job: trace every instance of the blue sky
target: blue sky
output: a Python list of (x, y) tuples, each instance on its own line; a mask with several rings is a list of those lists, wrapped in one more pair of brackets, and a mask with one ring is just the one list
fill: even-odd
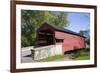
[(70, 25), (64, 28), (66, 28), (73, 31), (78, 32), (81, 30), (85, 30), (89, 29), (90, 25), (90, 14), (89, 13), (85, 13), (73, 12), (68, 12), (68, 17), (67, 18), (69, 22), (68, 24)]

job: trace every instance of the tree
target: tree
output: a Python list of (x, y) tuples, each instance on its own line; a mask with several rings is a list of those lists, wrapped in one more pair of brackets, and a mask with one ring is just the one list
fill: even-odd
[[(21, 39), (21, 43), (22, 47), (29, 46), (31, 46), (35, 44), (36, 33), (36, 29), (42, 25), (40, 24), (43, 24), (45, 22), (50, 22), (48, 23), (53, 24), (57, 26), (62, 28), (63, 27), (68, 23), (67, 17), (67, 13), (63, 12), (59, 12), (45, 11), (40, 11), (36, 10), (38, 11), (34, 10), (21, 10), (21, 37), (22, 35)], [(25, 42), (26, 41), (28, 42)]]
[(87, 30), (82, 31), (84, 30), (82, 30), (81, 29), (80, 34), (86, 37), (86, 42), (89, 46), (90, 44), (90, 30), (89, 29)]

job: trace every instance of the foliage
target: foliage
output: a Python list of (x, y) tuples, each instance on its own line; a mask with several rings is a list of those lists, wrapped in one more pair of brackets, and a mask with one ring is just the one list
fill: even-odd
[(88, 38), (90, 37), (90, 30), (88, 29), (86, 30), (82, 30), (81, 29), (80, 34), (83, 35)]
[(35, 44), (36, 32), (37, 28), (38, 28), (45, 22), (49, 22), (47, 23), (53, 24), (59, 27), (64, 27), (68, 22), (67, 17), (67, 13), (63, 12), (59, 12), (45, 11), (39, 11), (33, 10), (35, 11), (31, 10), (21, 10), (21, 37), (22, 35), (21, 40), (21, 46), (23, 47), (27, 46), (31, 46)]
[(87, 44), (90, 45), (90, 30), (89, 29), (87, 30), (83, 30), (85, 31), (81, 30), (80, 33), (80, 34), (86, 37), (86, 39), (85, 39)]
[(26, 45), (30, 45), (28, 43), (28, 39), (26, 37), (22, 36), (21, 37), (21, 45), (25, 46), (26, 48)]
[(76, 60), (86, 60), (90, 59), (90, 53), (89, 48), (85, 48), (85, 49), (80, 50), (76, 52), (73, 56), (73, 59)]

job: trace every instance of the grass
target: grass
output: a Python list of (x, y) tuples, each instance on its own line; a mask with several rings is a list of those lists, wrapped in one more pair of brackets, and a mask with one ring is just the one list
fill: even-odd
[(58, 59), (60, 59), (64, 57), (63, 55), (56, 55), (54, 56), (50, 56), (50, 57), (38, 60), (34, 60), (34, 61), (39, 62), (45, 62), (54, 61)]
[(89, 54), (90, 51), (86, 49), (82, 49), (84, 50), (77, 51), (73, 56), (73, 60), (89, 60), (90, 58), (90, 52)]
[(75, 60), (87, 60), (91, 58), (88, 56), (78, 56), (80, 57), (76, 57)]

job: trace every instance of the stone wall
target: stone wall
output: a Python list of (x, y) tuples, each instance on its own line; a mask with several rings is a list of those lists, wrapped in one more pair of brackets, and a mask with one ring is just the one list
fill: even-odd
[(43, 59), (48, 57), (58, 55), (62, 55), (63, 54), (62, 49), (62, 45), (49, 45), (51, 46), (46, 46), (32, 49), (31, 52), (32, 52), (32, 56), (34, 59), (35, 60)]

